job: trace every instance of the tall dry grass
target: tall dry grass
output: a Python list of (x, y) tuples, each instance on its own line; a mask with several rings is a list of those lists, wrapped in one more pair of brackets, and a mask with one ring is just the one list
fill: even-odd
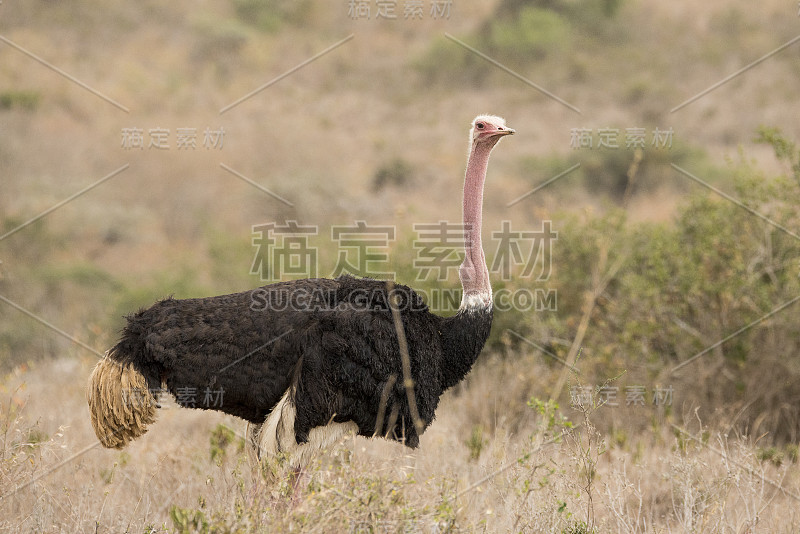
[[(659, 429), (624, 440), (598, 433), (592, 420), (603, 407), (596, 395), (581, 406), (556, 409), (551, 405), (526, 406), (530, 380), (490, 359), (476, 369), (464, 386), (444, 397), (438, 416), (415, 452), (385, 441), (348, 437), (313, 462), (294, 489), (290, 473), (268, 480), (249, 467), (241, 448), (245, 423), (219, 414), (183, 409), (167, 401), (151, 431), (122, 452), (100, 448), (90, 427), (81, 389), (93, 362), (88, 359), (61, 359), (10, 374), (2, 382), (0, 529), (4, 531), (71, 532), (397, 532), (795, 532), (800, 526), (800, 475), (795, 457), (777, 461), (759, 448), (757, 437), (725, 435), (695, 419), (662, 421)], [(531, 376), (548, 371), (533, 355), (520, 354), (521, 364), (529, 366)]]

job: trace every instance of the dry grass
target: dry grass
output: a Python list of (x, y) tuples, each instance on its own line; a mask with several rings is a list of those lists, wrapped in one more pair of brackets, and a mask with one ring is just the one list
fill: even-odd
[[(219, 414), (178, 408), (167, 401), (151, 431), (122, 452), (100, 448), (90, 426), (82, 390), (93, 361), (65, 358), (9, 375), (2, 384), (0, 531), (122, 532), (181, 531), (247, 532), (252, 531), (337, 532), (451, 531), (588, 532), (594, 527), (597, 532), (795, 532), (800, 526), (800, 471), (789, 459), (781, 464), (760, 459), (757, 444), (745, 437), (727, 437), (687, 420), (686, 434), (675, 432), (666, 420), (660, 431), (636, 435), (636, 442), (620, 443), (597, 432), (591, 423), (597, 406), (565, 411), (575, 419), (571, 429), (545, 408), (541, 412), (523, 405), (529, 378), (509, 374), (509, 368), (490, 360), (477, 368), (465, 386), (445, 397), (436, 420), (415, 452), (382, 440), (347, 438), (313, 463), (291, 496), (289, 475), (269, 483), (252, 472), (238, 444), (245, 423)], [(520, 355), (521, 362), (546, 375), (548, 370), (528, 356)], [(216, 430), (220, 423), (234, 431), (234, 435)], [(469, 435), (476, 425), (484, 426), (478, 437)]]

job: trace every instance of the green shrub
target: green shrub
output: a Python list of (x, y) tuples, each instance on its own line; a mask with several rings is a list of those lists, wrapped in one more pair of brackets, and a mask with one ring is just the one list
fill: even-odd
[(172, 520), (175, 531), (181, 534), (204, 533), (210, 532), (209, 523), (202, 511), (198, 510), (184, 509), (174, 505), (170, 507), (169, 514)]
[(581, 520), (574, 520), (570, 521), (568, 525), (562, 529), (562, 534), (593, 534), (599, 531), (595, 527), (591, 527), (585, 522)]
[[(705, 189), (695, 189), (672, 223), (631, 224), (621, 210), (582, 220), (574, 216), (560, 217), (559, 240), (553, 251), (553, 275), (549, 282), (558, 292), (558, 313), (545, 325), (529, 320), (543, 344), (548, 339), (574, 339), (576, 326), (586, 312), (585, 293), (592, 290), (618, 260), (621, 264), (590, 309), (590, 326), (583, 341), (581, 371), (598, 382), (627, 369), (631, 383), (672, 384), (685, 406), (698, 406), (701, 416), (709, 417), (721, 410), (733, 414), (747, 406), (737, 420), (740, 430), (757, 435), (767, 432), (777, 442), (797, 440), (800, 411), (800, 331), (789, 310), (778, 313), (777, 309), (800, 293), (800, 240), (788, 234), (800, 226), (796, 205), (800, 204), (800, 184), (788, 176), (769, 178), (744, 161), (733, 165), (727, 188), (735, 203)], [(778, 155), (796, 152), (784, 138), (772, 137)], [(690, 367), (671, 373), (673, 367), (693, 359)], [(556, 348), (562, 358), (567, 348)]]
[(21, 90), (11, 90), (9, 91), (0, 92), (0, 109), (8, 110), (14, 108), (21, 109), (27, 111), (35, 111), (39, 107), (41, 100), (41, 94), (35, 91)]
[(242, 438), (237, 438), (235, 432), (223, 424), (218, 424), (216, 428), (211, 433), (209, 438), (210, 448), (210, 458), (212, 462), (225, 459), (229, 445), (233, 444), (237, 445), (237, 453), (243, 452), (245, 444)]
[(402, 187), (408, 185), (411, 181), (413, 177), (413, 170), (410, 164), (402, 158), (395, 158), (378, 168), (373, 175), (372, 184), (373, 190), (379, 191), (388, 186)]
[(490, 25), (488, 33), (488, 45), (492, 53), (504, 58), (509, 59), (518, 64), (525, 64), (533, 60), (540, 59), (549, 53), (560, 51), (570, 39), (570, 27), (568, 22), (556, 12), (532, 6), (525, 6), (511, 19), (494, 20)]
[(191, 25), (195, 36), (195, 43), (193, 47), (192, 56), (196, 59), (206, 60), (211, 59), (222, 65), (226, 63), (234, 62), (239, 58), (241, 50), (248, 41), (248, 30), (244, 22), (234, 19), (223, 19), (209, 15), (198, 15), (192, 19)]
[[(427, 86), (437, 83), (447, 86), (467, 84), (474, 87), (483, 87), (490, 78), (492, 71), (495, 67), (477, 55), (465, 49), (443, 36), (438, 36), (432, 40), (431, 46), (411, 62), (423, 78), (422, 83)], [(483, 41), (476, 44), (472, 43), (473, 39), (468, 40), (472, 46), (483, 46)]]
[(302, 23), (309, 16), (312, 5), (311, 0), (275, 0), (268, 2), (256, 0), (234, 0), (233, 4), (237, 15), (242, 21), (266, 32), (276, 31), (285, 23), (297, 25)]
[(470, 461), (476, 461), (479, 459), (485, 443), (483, 427), (480, 425), (474, 425), (469, 438), (465, 443), (469, 450), (469, 457)]

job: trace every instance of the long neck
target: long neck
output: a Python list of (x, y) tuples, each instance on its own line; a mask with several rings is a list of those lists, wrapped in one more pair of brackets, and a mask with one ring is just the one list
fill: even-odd
[(441, 335), (443, 352), (440, 368), (442, 380), (441, 385), (443, 389), (448, 389), (464, 378), (471, 368), (482, 349), (490, 333), (493, 316), (492, 291), (481, 241), (481, 233), (483, 190), (489, 155), (494, 143), (473, 143), (469, 155), (464, 185), (463, 218), (465, 229), (465, 258), (459, 270), (464, 295), (457, 315), (442, 319)]
[(489, 279), (489, 274), (484, 255), (481, 238), (483, 195), (484, 184), (489, 157), (493, 144), (483, 143), (473, 143), (468, 157), (463, 196), (463, 219), (465, 234), (465, 258), (459, 270), (463, 291), (460, 309), (485, 308), (492, 306), (492, 291)]

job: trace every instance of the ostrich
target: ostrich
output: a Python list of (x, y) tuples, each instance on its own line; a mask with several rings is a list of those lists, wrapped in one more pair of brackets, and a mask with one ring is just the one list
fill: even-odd
[[(466, 377), (490, 334), (493, 314), (492, 290), (481, 241), (481, 224), (484, 181), (491, 150), (502, 137), (514, 133), (499, 116), (481, 115), (474, 119), (469, 135), (470, 145), (463, 192), (465, 257), (458, 271), (464, 293), (457, 315), (442, 318), (430, 312), (420, 296), (407, 286), (345, 275), (332, 279), (306, 279), (276, 283), (240, 293), (205, 298), (179, 299), (167, 298), (128, 316), (120, 341), (100, 360), (90, 375), (87, 396), (92, 424), (102, 445), (120, 449), (147, 431), (147, 426), (155, 420), (158, 392), (165, 386), (182, 406), (218, 410), (250, 422), (249, 451), (261, 460), (285, 454), (296, 469), (308, 462), (314, 453), (351, 431), (366, 437), (378, 436), (399, 441), (411, 448), (418, 447), (420, 434), (432, 423), (441, 394)], [(190, 391), (200, 395), (209, 390), (225, 392), (221, 402), (213, 404), (184, 394)]]

